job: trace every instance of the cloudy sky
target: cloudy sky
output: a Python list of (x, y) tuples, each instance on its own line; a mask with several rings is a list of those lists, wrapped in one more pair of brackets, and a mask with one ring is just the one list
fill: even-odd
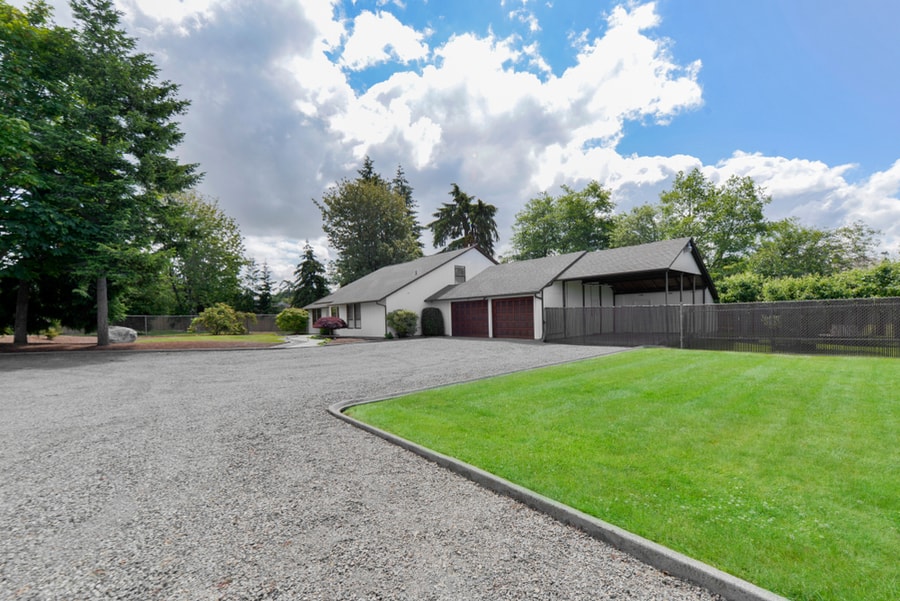
[[(206, 176), (199, 188), (239, 222), (250, 255), (271, 266), (279, 278), (288, 278), (308, 238), (323, 259), (329, 253), (314, 200), (341, 177), (354, 177), (366, 153), (386, 178), (403, 165), (425, 224), (456, 182), (468, 193), (498, 206), (501, 254), (508, 245), (515, 214), (536, 194), (597, 179), (612, 190), (619, 211), (656, 200), (678, 171), (699, 167), (716, 182), (733, 174), (750, 176), (772, 196), (768, 218), (798, 217), (804, 224), (833, 227), (860, 219), (883, 231), (885, 247), (896, 257), (900, 251), (900, 59), (900, 4), (889, 0), (659, 0), (655, 2), (593, 0), (116, 0), (128, 29), (192, 104), (182, 123), (187, 138), (177, 152), (184, 162), (199, 162)], [(52, 0), (59, 23), (70, 24), (66, 0)]]

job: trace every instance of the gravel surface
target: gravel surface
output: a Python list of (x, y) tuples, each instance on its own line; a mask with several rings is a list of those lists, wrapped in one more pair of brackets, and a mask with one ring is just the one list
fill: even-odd
[(0, 356), (0, 599), (59, 600), (116, 599), (473, 599), (669, 599), (713, 600), (715, 596), (668, 576), (574, 530), (329, 416), (325, 408), (338, 401), (382, 397), (400, 392), (596, 355), (602, 348), (442, 338), (323, 347), (245, 351), (25, 354)]

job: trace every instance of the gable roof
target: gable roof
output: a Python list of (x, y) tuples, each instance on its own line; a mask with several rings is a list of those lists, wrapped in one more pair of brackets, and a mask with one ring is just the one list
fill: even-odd
[[(666, 270), (670, 268), (686, 247), (690, 244), (693, 250), (692, 238), (685, 237), (676, 239), (596, 251), (588, 253), (559, 276), (558, 280), (579, 280), (628, 274)], [(702, 262), (698, 260), (698, 265), (702, 266)], [(694, 259), (700, 259), (698, 254)]]
[(484, 270), (471, 279), (463, 283), (445, 288), (426, 300), (456, 300), (491, 297), (525, 295), (535, 294), (552, 283), (560, 274), (583, 256), (585, 251), (530, 260), (494, 265)]
[(306, 308), (320, 308), (335, 305), (379, 301), (394, 293), (420, 278), (471, 250), (479, 251), (474, 246), (454, 251), (444, 252), (403, 263), (384, 267), (342, 287), (333, 293), (310, 304)]
[(639, 286), (647, 286), (650, 280), (662, 278), (665, 282), (666, 275), (685, 250), (690, 251), (701, 273), (699, 277), (709, 289), (715, 300), (717, 293), (695, 244), (690, 237), (590, 252), (584, 251), (543, 258), (496, 265), (486, 269), (470, 280), (461, 284), (448, 286), (431, 296), (427, 301), (452, 301), (493, 297), (516, 296), (537, 294), (554, 281), (585, 280), (602, 280), (610, 282), (630, 281)]

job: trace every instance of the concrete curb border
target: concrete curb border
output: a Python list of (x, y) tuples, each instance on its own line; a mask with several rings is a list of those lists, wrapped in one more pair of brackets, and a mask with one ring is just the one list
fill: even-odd
[(397, 398), (393, 396), (382, 399), (343, 402), (332, 405), (327, 409), (333, 416), (446, 468), (494, 492), (509, 497), (545, 514), (562, 523), (578, 528), (590, 536), (606, 543), (659, 570), (701, 587), (730, 601), (790, 601), (785, 598), (727, 573), (558, 502), (473, 466), (352, 418), (343, 412), (350, 407)]

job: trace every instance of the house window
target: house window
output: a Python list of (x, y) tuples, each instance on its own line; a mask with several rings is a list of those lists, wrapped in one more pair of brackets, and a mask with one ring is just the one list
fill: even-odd
[(320, 308), (316, 309), (312, 309), (311, 314), (311, 322), (309, 323), (313, 324), (319, 319), (322, 317), (322, 310), (323, 309)]
[(361, 303), (347, 304), (347, 320), (348, 328), (352, 328), (357, 329), (361, 328)]
[(466, 282), (466, 267), (463, 265), (454, 266), (455, 284), (460, 284)]
[(338, 306), (331, 306), (330, 309), (330, 316), (335, 317), (339, 317), (340, 315)]

